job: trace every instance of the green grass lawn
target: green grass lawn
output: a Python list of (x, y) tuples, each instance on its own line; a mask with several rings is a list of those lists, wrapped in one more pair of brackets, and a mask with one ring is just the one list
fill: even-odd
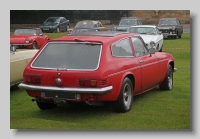
[[(80, 104), (72, 105), (68, 104), (68, 105), (49, 110), (41, 111), (37, 106), (35, 102), (31, 102), (31, 98), (27, 95), (25, 90), (18, 89), (17, 87), (10, 89), (10, 128), (13, 129), (67, 129), (71, 130), (75, 129), (92, 130), (92, 129), (101, 130), (105, 129), (108, 130), (155, 130), (191, 130), (190, 97), (190, 33), (184, 33), (181, 39), (165, 39), (163, 51), (168, 52), (174, 55), (175, 59), (175, 67), (178, 68), (178, 71), (174, 73), (174, 86), (173, 90), (169, 91), (160, 91), (158, 87), (150, 91), (138, 96), (134, 97), (133, 105), (131, 111), (126, 113), (117, 113), (113, 112), (112, 107), (108, 106), (96, 106), (78, 105)], [(65, 35), (67, 33), (49, 33), (52, 39)]]

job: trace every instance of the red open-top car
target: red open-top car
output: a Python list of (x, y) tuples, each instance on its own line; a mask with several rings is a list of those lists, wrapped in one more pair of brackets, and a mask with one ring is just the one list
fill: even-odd
[(23, 77), (24, 77), (23, 82), (18, 87), (26, 90), (29, 96), (33, 97), (32, 101), (36, 101), (39, 108), (44, 109), (52, 108), (59, 104), (64, 104), (68, 102), (85, 102), (90, 105), (108, 102), (111, 102), (114, 109), (119, 112), (127, 112), (132, 108), (133, 96), (143, 93), (159, 85), (161, 90), (171, 90), (173, 87), (173, 73), (176, 69), (174, 63), (174, 58), (171, 54), (163, 52), (156, 52), (154, 47), (148, 50), (142, 38), (137, 34), (125, 32), (105, 31), (100, 32), (90, 32), (68, 36), (64, 36), (50, 41), (41, 48), (24, 70)]
[(50, 40), (50, 36), (46, 35), (43, 34), (41, 29), (39, 28), (19, 28), (14, 31), (14, 32), (10, 37), (10, 44), (11, 46), (15, 46), (17, 48), (35, 49), (39, 49), (44, 44), (48, 41)]

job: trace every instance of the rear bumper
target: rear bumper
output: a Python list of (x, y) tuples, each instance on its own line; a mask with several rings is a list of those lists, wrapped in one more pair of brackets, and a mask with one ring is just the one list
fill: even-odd
[(54, 92), (52, 91), (56, 92), (54, 91), (59, 92), (65, 92), (76, 93), (83, 94), (87, 93), (100, 94), (105, 94), (111, 92), (113, 87), (111, 86), (100, 88), (74, 88), (64, 87), (60, 87), (44, 86), (29, 85), (22, 83), (21, 82), (18, 86), (20, 89), (31, 90), (43, 92)]

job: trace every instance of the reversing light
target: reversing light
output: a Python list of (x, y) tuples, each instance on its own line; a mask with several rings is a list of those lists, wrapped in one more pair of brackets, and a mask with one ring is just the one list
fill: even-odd
[(79, 82), (79, 86), (88, 87), (97, 87), (97, 80), (91, 79), (80, 79)]
[(26, 79), (25, 80), (27, 84), (40, 84), (41, 82), (41, 81), (40, 77), (34, 76), (28, 76), (24, 78)]

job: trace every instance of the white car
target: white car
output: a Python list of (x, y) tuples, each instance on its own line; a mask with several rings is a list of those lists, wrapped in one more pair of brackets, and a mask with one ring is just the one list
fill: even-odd
[(23, 73), (24, 69), (33, 56), (38, 52), (38, 49), (17, 49), (16, 51), (15, 47), (11, 47), (10, 52), (10, 87), (20, 83), (21, 81), (22, 83), (23, 77)]
[(164, 41), (163, 34), (158, 30), (157, 26), (153, 25), (139, 25), (135, 26), (131, 26), (128, 30), (127, 28), (127, 32), (136, 33), (140, 34), (140, 35), (143, 39), (146, 44), (149, 50), (152, 46), (153, 47), (159, 52), (162, 52), (163, 46), (163, 39)]

